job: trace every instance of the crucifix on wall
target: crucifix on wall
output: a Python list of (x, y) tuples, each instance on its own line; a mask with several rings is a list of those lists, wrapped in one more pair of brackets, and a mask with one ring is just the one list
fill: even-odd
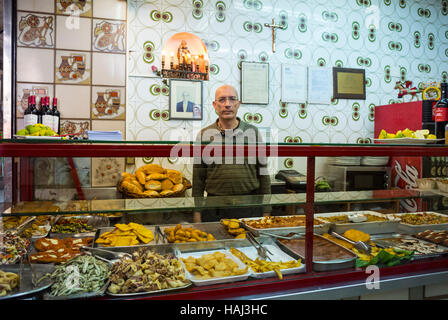
[(278, 28), (283, 30), (284, 28), (284, 26), (280, 25), (276, 25), (273, 17), (272, 22), (272, 24), (266, 23), (263, 25), (266, 27), (268, 27), (272, 29), (272, 52), (275, 52), (275, 29)]

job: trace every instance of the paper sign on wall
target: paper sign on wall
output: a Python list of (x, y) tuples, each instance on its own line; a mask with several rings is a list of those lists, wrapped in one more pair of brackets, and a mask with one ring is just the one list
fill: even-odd
[(333, 93), (332, 76), (332, 68), (313, 67), (309, 67), (308, 72), (308, 103), (313, 104), (330, 104)]
[(298, 65), (290, 64), (282, 64), (281, 83), (281, 98), (282, 102), (297, 103), (306, 102), (307, 96), (307, 67)]

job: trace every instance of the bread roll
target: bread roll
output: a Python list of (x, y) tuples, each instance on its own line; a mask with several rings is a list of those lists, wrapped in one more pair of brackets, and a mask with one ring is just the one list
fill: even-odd
[(146, 177), (146, 181), (153, 180), (162, 180), (167, 178), (168, 177), (164, 174), (158, 173), (152, 173), (147, 176)]
[(146, 181), (146, 175), (142, 170), (138, 169), (135, 174), (136, 177), (140, 184), (144, 185)]
[(166, 196), (170, 196), (174, 194), (174, 191), (170, 190), (164, 190), (160, 192), (160, 195), (166, 197)]
[(145, 189), (150, 190), (157, 191), (162, 190), (162, 186), (160, 181), (156, 180), (151, 180), (145, 183)]
[(172, 181), (169, 179), (165, 179), (161, 181), (161, 186), (162, 190), (170, 190), (172, 189), (174, 185)]
[(183, 190), (184, 189), (184, 185), (181, 183), (174, 185), (174, 187), (172, 189), (173, 192), (179, 192)]
[(142, 193), (145, 195), (151, 197), (160, 197), (160, 195), (157, 191), (151, 190), (147, 190)]
[(179, 184), (183, 182), (182, 181), (183, 176), (181, 172), (176, 170), (171, 169), (167, 169), (166, 172), (167, 177), (175, 184)]
[(138, 168), (140, 169), (147, 174), (155, 173), (159, 173), (164, 174), (166, 170), (161, 166), (157, 164), (148, 164)]

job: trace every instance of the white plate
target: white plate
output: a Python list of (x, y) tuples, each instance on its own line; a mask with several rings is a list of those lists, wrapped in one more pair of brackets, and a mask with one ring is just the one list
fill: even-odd
[(380, 142), (386, 144), (431, 144), (436, 143), (440, 141), (442, 141), (445, 139), (427, 139), (407, 138), (394, 138), (390, 139), (374, 139), (375, 142)]
[(185, 270), (187, 277), (194, 285), (199, 286), (204, 286), (223, 283), (233, 282), (247, 280), (252, 272), (248, 266), (248, 271), (244, 274), (240, 275), (223, 277), (216, 278), (202, 279), (197, 279), (193, 274), (189, 273), (183, 262), (181, 258), (185, 259), (189, 257), (199, 258), (206, 254), (212, 254), (216, 252), (221, 252), (225, 254), (229, 258), (237, 263), (239, 267), (243, 269), (247, 266), (229, 252), (231, 251), (222, 249), (220, 250), (213, 250), (193, 252), (184, 252), (179, 254), (178, 257), (182, 264)]
[(47, 139), (56, 140), (60, 140), (63, 138), (59, 136), (28, 136), (14, 135), (15, 138), (20, 139), (42, 139), (40, 140)]
[[(288, 262), (295, 259), (283, 251), (277, 246), (273, 244), (262, 244), (266, 249), (273, 253), (271, 254), (267, 253), (273, 262)], [(257, 255), (257, 250), (252, 246), (247, 247), (241, 247), (235, 248), (242, 252), (250, 259), (255, 260), (258, 256), (258, 258), (263, 259)], [(283, 275), (301, 273), (305, 273), (305, 265), (303, 260), (300, 267), (281, 269), (280, 271)], [(252, 270), (251, 277), (258, 278), (277, 277), (277, 274), (273, 271), (258, 273)]]

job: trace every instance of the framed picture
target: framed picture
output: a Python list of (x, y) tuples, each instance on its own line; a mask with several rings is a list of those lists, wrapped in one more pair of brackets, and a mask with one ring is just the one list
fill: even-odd
[(198, 80), (170, 79), (169, 109), (169, 119), (190, 120), (202, 120), (203, 108), (203, 98), (202, 93), (203, 89), (203, 85), (202, 81)]
[(334, 67), (333, 70), (333, 90), (334, 92), (333, 97), (337, 99), (355, 99), (364, 100), (366, 99), (365, 80), (365, 69), (342, 68), (338, 68)]
[(245, 62), (244, 60), (241, 64), (241, 103), (246, 104), (269, 104), (269, 63), (249, 62)]

